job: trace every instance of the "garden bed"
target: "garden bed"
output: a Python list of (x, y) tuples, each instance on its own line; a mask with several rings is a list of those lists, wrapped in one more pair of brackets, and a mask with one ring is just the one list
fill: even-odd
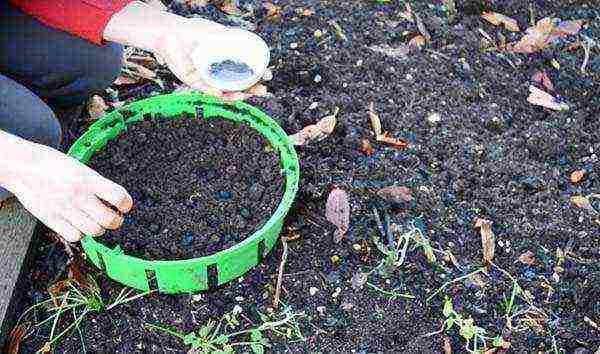
[[(600, 14), (592, 1), (523, 2), (457, 1), (457, 12), (451, 24), (439, 1), (412, 2), (412, 9), (419, 14), (433, 39), (422, 50), (400, 55), (378, 49), (405, 44), (420, 31), (401, 15), (406, 10), (402, 1), (380, 6), (374, 1), (285, 1), (274, 2), (282, 8), (278, 19), (258, 10), (247, 19), (272, 48), (273, 80), (266, 84), (273, 97), (252, 98), (248, 102), (262, 108), (291, 135), (340, 108), (334, 133), (319, 141), (297, 147), (301, 171), (300, 192), (283, 230), (288, 250), (282, 278), (281, 305), (272, 309), (283, 248), (281, 244), (265, 260), (245, 276), (214, 291), (193, 295), (163, 295), (154, 292), (107, 310), (123, 288), (94, 269), (88, 270), (98, 281), (99, 294), (106, 304), (86, 316), (78, 328), (59, 340), (55, 352), (80, 353), (83, 344), (88, 352), (181, 352), (202, 341), (187, 336), (188, 344), (176, 334), (196, 333), (211, 320), (220, 321), (219, 334), (255, 330), (228, 337), (228, 342), (262, 344), (257, 332), (269, 340), (269, 352), (398, 352), (415, 353), (464, 352), (467, 335), (483, 328), (489, 349), (497, 336), (510, 343), (509, 352), (595, 352), (600, 346), (600, 239), (596, 198), (585, 208), (578, 208), (571, 198), (599, 193), (600, 59), (598, 48), (593, 49), (585, 74), (581, 71), (584, 49), (566, 50), (577, 36), (533, 54), (509, 54), (486, 49), (481, 30), (497, 39), (498, 30), (511, 43), (524, 35), (499, 29), (481, 18), (481, 11), (488, 8), (516, 19), (522, 29), (545, 16), (587, 20), (584, 35), (600, 39)], [(68, 275), (67, 257), (58, 245), (42, 237), (29, 278), (29, 289), (21, 298), (24, 308), (48, 299), (47, 287)], [(568, 111), (550, 111), (527, 102), (532, 75), (542, 68), (570, 107)], [(343, 189), (350, 198), (350, 227), (339, 244), (334, 241), (335, 227), (326, 220), (325, 204), (333, 187)], [(161, 71), (166, 88), (151, 83), (120, 90), (119, 98), (140, 98), (174, 89), (173, 78)], [(371, 101), (385, 131), (408, 146), (384, 144), (374, 137), (369, 112)], [(31, 336), (21, 344), (23, 353), (42, 348), (51, 330), (47, 325), (34, 328)], [(492, 261), (484, 261), (481, 232), (495, 234), (495, 252)], [(211, 4), (193, 12), (216, 20), (232, 21)], [(404, 186), (400, 198), (390, 198), (379, 190), (392, 186)], [(452, 317), (455, 326), (440, 332)], [(250, 351), (251, 346), (239, 345), (233, 348)], [(174, 6), (175, 11), (189, 15), (181, 6)], [(58, 326), (63, 329), (71, 320), (65, 319)], [(582, 170), (583, 178), (571, 175)]]

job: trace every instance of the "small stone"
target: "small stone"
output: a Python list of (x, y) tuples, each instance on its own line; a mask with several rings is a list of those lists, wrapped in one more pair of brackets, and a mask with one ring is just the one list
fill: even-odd
[(298, 44), (296, 42), (292, 42), (290, 45), (291, 50), (292, 49), (294, 49), (298, 48)]
[(406, 80), (411, 81), (412, 81), (414, 77), (409, 73), (407, 73), (405, 77)]
[(340, 295), (341, 291), (341, 288), (339, 287), (337, 287), (332, 295), (332, 298), (336, 298)]
[(360, 67), (361, 65), (362, 67), (363, 61), (361, 58), (360, 61), (359, 59), (356, 63), (356, 66)]
[(360, 252), (362, 250), (362, 246), (359, 244), (353, 244), (353, 246), (352, 246), (355, 251)]
[(316, 308), (319, 313), (323, 316), (324, 316), (326, 310), (325, 306), (319, 306)]
[(433, 113), (429, 115), (428, 114), (427, 120), (431, 125), (435, 125), (439, 123), (441, 120), (441, 115), (438, 113)]
[(235, 300), (238, 302), (242, 302), (244, 301), (244, 297), (240, 296), (235, 297)]
[(331, 255), (331, 260), (333, 264), (338, 264), (340, 261), (341, 260), (339, 256), (337, 255), (333, 255), (332, 257)]
[(317, 103), (319, 102), (315, 102), (311, 103), (311, 104), (308, 109), (311, 110), (313, 110), (317, 108), (319, 104)]
[(202, 294), (195, 294), (193, 295), (192, 296), (192, 302), (199, 302), (203, 300), (203, 298)]
[(232, 311), (235, 315), (242, 313), (243, 311), (242, 307), (239, 305), (235, 305)]
[(321, 37), (323, 33), (322, 32), (320, 29), (316, 29), (318, 30), (315, 30), (313, 34), (316, 39), (317, 37), (317, 39)]
[(318, 292), (318, 288), (314, 287), (310, 287), (309, 289), (309, 293), (312, 297), (313, 296)]
[(317, 74), (314, 78), (313, 80), (315, 83), (319, 83), (323, 80), (322, 79), (321, 75)]
[(341, 307), (344, 310), (348, 311), (352, 309), (353, 308), (353, 304), (348, 302), (342, 302)]

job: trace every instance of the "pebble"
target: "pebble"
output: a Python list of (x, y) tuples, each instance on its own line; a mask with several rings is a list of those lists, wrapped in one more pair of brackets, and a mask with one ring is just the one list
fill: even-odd
[(203, 300), (203, 298), (202, 294), (194, 294), (196, 295), (192, 295), (192, 302), (199, 302)]
[(315, 102), (311, 103), (311, 104), (308, 109), (311, 110), (312, 110), (318, 107), (318, 102)]
[(314, 78), (313, 80), (315, 83), (319, 83), (323, 80), (322, 79), (321, 75), (317, 74)]
[(313, 296), (318, 292), (318, 288), (314, 287), (310, 287), (309, 289), (309, 293), (312, 297)]
[(362, 250), (362, 248), (360, 244), (353, 244), (353, 246), (352, 246), (355, 251), (357, 251), (357, 252)]
[(320, 29), (316, 29), (318, 30), (315, 30), (313, 34), (316, 39), (317, 37), (317, 39), (321, 37), (323, 33), (322, 32)]
[(340, 295), (341, 291), (341, 288), (339, 287), (337, 287), (332, 295), (332, 298), (336, 298)]
[(322, 315), (326, 314), (325, 313), (325, 309), (326, 310), (325, 306), (319, 306), (316, 308), (318, 312)]
[(405, 77), (407, 79), (405, 80), (411, 81), (413, 80), (413, 76), (409, 73), (407, 73)]
[(298, 44), (296, 42), (292, 42), (291, 44), (290, 42), (290, 47), (291, 49), (295, 49), (298, 48)]
[(244, 301), (244, 297), (240, 296), (235, 297), (235, 300), (238, 302), (242, 302)]
[(441, 115), (438, 113), (431, 113), (431, 114), (427, 116), (427, 120), (430, 124), (434, 125), (439, 123), (441, 120)]

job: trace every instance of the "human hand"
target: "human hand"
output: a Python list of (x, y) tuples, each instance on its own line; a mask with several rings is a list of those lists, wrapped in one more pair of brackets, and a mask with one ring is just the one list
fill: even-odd
[(20, 144), (19, 154), (21, 158), (17, 161), (12, 161), (18, 166), (12, 166), (12, 177), (6, 183), (5, 187), (14, 194), (25, 208), (51, 229), (70, 242), (79, 241), (83, 235), (97, 236), (103, 234), (106, 229), (116, 229), (121, 226), (123, 219), (121, 215), (105, 205), (101, 200), (113, 205), (122, 213), (128, 212), (134, 203), (124, 188), (110, 181), (80, 162), (52, 148), (22, 140)]

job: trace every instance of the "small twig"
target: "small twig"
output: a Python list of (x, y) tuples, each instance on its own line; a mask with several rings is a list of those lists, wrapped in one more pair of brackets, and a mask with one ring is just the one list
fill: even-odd
[(590, 56), (590, 53), (592, 45), (591, 41), (586, 37), (582, 45), (582, 46), (584, 50), (584, 59), (580, 69), (583, 74), (587, 73), (586, 72), (586, 68), (588, 64)]
[(276, 289), (273, 302), (273, 308), (277, 311), (279, 304), (280, 300), (280, 296), (284, 269), (287, 258), (288, 252), (287, 237), (282, 237), (283, 250), (281, 260), (278, 271), (278, 276), (277, 280)]
[(440, 292), (448, 286), (454, 283), (458, 282), (462, 280), (470, 277), (474, 275), (485, 271), (485, 268), (481, 268), (477, 270), (468, 274), (454, 279), (445, 283), (426, 299), (426, 302), (428, 302)]

